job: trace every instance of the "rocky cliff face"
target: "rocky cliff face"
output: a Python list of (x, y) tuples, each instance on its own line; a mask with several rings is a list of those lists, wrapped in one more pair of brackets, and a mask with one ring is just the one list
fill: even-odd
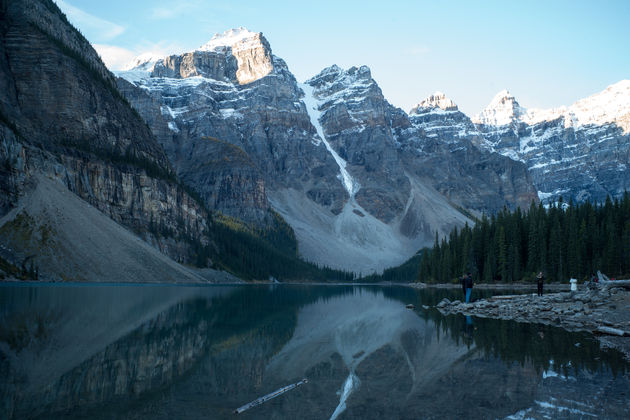
[(423, 132), (426, 137), (435, 139), (439, 137), (441, 141), (457, 142), (460, 136), (474, 135), (475, 131), (475, 127), (469, 117), (459, 110), (456, 104), (443, 93), (436, 92), (413, 107), (409, 112), (409, 117), (412, 125)]
[(433, 95), (417, 106), (411, 116), (392, 106), (386, 101), (367, 67), (345, 71), (332, 66), (307, 82), (316, 86), (315, 94), (320, 98), (321, 119), (327, 136), (344, 156), (349, 156), (349, 163), (354, 163), (356, 167), (350, 166), (361, 187), (356, 195), (357, 201), (373, 214), (383, 213), (383, 220), (387, 222), (404, 211), (411, 189), (410, 185), (421, 183), (435, 189), (453, 205), (474, 213), (494, 212), (503, 207), (528, 206), (534, 196), (525, 167), (501, 156), (481, 151), (470, 142), (445, 133), (441, 126), (446, 125), (451, 132), (472, 125), (467, 117), (457, 110), (457, 106), (442, 94)]
[(403, 212), (411, 189), (410, 184), (399, 161), (396, 145), (392, 132), (392, 125), (408, 124), (405, 118), (385, 100), (379, 87), (372, 78), (369, 68), (365, 66), (359, 68), (353, 67), (345, 71), (336, 66), (332, 66), (306, 82), (313, 88), (313, 95), (318, 101), (319, 121), (314, 122), (322, 125), (325, 138), (332, 148), (347, 164), (346, 169), (355, 180), (353, 188), (349, 193), (362, 208), (383, 222), (388, 223)]
[[(467, 159), (450, 154), (454, 148), (440, 141), (435, 153), (429, 151), (430, 133), (415, 125), (405, 112), (390, 105), (366, 66), (344, 70), (334, 65), (302, 84), (297, 83), (283, 61), (272, 53), (269, 45), (262, 35), (239, 28), (217, 36), (196, 51), (147, 63), (138, 61), (136, 67), (119, 74), (119, 87), (147, 121), (173, 163), (178, 175), (202, 194), (208, 206), (253, 223), (264, 223), (266, 211), (271, 207), (282, 215), (294, 229), (299, 242), (301, 255), (318, 263), (367, 273), (401, 262), (421, 246), (432, 243), (436, 230), (443, 234), (468, 220), (468, 215), (494, 211), (504, 206), (528, 205), (535, 193), (521, 164), (479, 150), (468, 140), (464, 141)], [(234, 159), (230, 151), (217, 149), (218, 144), (235, 146), (244, 152), (250, 159)], [(220, 170), (210, 168), (209, 162), (219, 162), (218, 152), (226, 163)], [(427, 164), (448, 167), (449, 176), (444, 180), (444, 170), (433, 171)], [(474, 173), (474, 184), (461, 180), (461, 173)], [(228, 197), (220, 185), (229, 185), (235, 199)], [(456, 106), (437, 99), (433, 101), (451, 110)], [(237, 205), (237, 195), (243, 196), (241, 205)]]
[[(121, 74), (137, 87), (131, 87), (123, 80), (118, 81), (129, 99), (150, 124), (153, 131), (171, 159), (178, 174), (185, 180), (196, 180), (193, 185), (202, 193), (208, 205), (251, 223), (262, 224), (269, 208), (265, 190), (269, 187), (273, 189), (290, 188), (304, 192), (320, 204), (330, 207), (344, 195), (334, 176), (325, 177), (327, 173), (334, 172), (334, 162), (323, 147), (318, 146), (315, 138), (316, 134), (299, 99), (301, 93), (293, 77), (282, 60), (272, 54), (269, 45), (262, 35), (239, 29), (216, 37), (197, 51), (160, 60), (146, 73), (136, 69)], [(232, 175), (223, 172), (223, 181), (215, 182), (214, 178), (199, 174), (199, 169), (218, 159), (218, 143), (231, 144), (246, 153), (231, 165)], [(226, 207), (219, 204), (224, 200), (223, 193), (218, 189), (221, 183), (230, 183), (237, 178), (231, 189), (245, 197), (241, 206)]]
[(630, 81), (622, 81), (609, 87), (602, 92), (578, 101), (569, 107), (546, 110), (524, 108), (507, 90), (500, 91), (482, 112), (471, 119), (453, 107), (452, 101), (438, 92), (414, 107), (410, 112), (410, 118), (414, 126), (425, 133), (427, 137), (456, 144), (466, 139), (487, 152), (495, 152), (525, 164), (541, 200), (547, 204), (555, 202), (562, 196), (565, 200), (583, 201), (588, 200), (603, 201), (607, 195), (619, 197), (630, 185), (626, 170), (629, 157)]
[[(38, 174), (61, 180), (74, 193), (113, 219), (151, 241), (169, 255), (181, 261), (190, 261), (193, 257), (190, 247), (176, 238), (180, 235), (194, 237), (207, 244), (208, 238), (202, 234), (207, 228), (207, 214), (178, 184), (167, 157), (141, 118), (126, 102), (116, 88), (114, 76), (108, 72), (91, 46), (67, 21), (55, 4), (47, 0), (25, 0), (2, 3), (0, 30), (2, 34), (0, 76), (0, 84), (3, 88), (0, 97), (1, 134), (0, 159), (2, 165), (0, 209), (3, 215), (14, 206)], [(160, 238), (151, 232), (151, 224), (175, 234), (169, 239)]]
[(406, 153), (405, 159), (410, 161), (410, 170), (422, 177), (430, 177), (435, 188), (459, 206), (478, 215), (482, 212), (496, 212), (504, 206), (526, 208), (536, 196), (531, 185), (531, 179), (524, 165), (495, 153), (490, 153), (473, 145), (480, 134), (468, 116), (458, 110), (457, 105), (443, 94), (438, 92), (415, 106), (410, 113), (410, 121), (416, 133), (401, 140), (402, 146)]

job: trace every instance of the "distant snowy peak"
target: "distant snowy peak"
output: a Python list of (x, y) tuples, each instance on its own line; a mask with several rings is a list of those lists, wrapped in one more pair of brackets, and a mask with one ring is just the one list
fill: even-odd
[(421, 102), (417, 104), (410, 110), (409, 114), (412, 115), (419, 114), (423, 114), (429, 112), (451, 112), (458, 111), (457, 105), (443, 93), (438, 91), (428, 97)]
[(565, 127), (579, 128), (585, 126), (615, 123), (627, 133), (630, 133), (630, 80), (623, 80), (598, 93), (577, 101), (573, 105), (549, 109), (527, 109), (520, 106), (513, 96), (506, 90), (499, 92), (485, 109), (471, 120), (476, 124), (482, 124), (490, 126), (504, 126), (519, 122), (531, 125), (547, 121), (552, 121), (563, 117)]
[(520, 116), (526, 114), (526, 110), (519, 105), (514, 96), (510, 94), (508, 90), (502, 90), (495, 96), (487, 107), (478, 115), (472, 118), (472, 121), (477, 124), (481, 124), (497, 126), (505, 126), (511, 124), (520, 118)]
[(165, 57), (161, 54), (147, 52), (149, 53), (143, 53), (139, 55), (132, 60), (123, 67), (123, 71), (135, 70), (150, 71), (153, 67), (156, 62), (161, 60)]
[(616, 122), (623, 128), (625, 132), (630, 132), (630, 80), (623, 80), (606, 88), (604, 91), (580, 100), (574, 103), (568, 110), (580, 125), (585, 125), (592, 124), (601, 125), (607, 123)]
[(333, 65), (324, 69), (317, 75), (306, 81), (307, 84), (318, 87), (328, 84), (340, 84), (350, 86), (358, 84), (356, 83), (364, 84), (373, 82), (370, 69), (365, 65), (358, 67), (353, 66), (346, 70), (336, 65)]
[(260, 45), (260, 41), (262, 37), (262, 33), (258, 32), (253, 32), (243, 27), (232, 29), (230, 29), (221, 34), (216, 34), (205, 44), (198, 49), (200, 51), (221, 51), (227, 48), (233, 48), (238, 47), (239, 49), (254, 48)]

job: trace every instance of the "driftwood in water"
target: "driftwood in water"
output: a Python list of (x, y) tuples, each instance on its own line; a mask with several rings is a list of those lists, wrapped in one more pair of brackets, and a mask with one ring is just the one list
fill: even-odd
[(625, 331), (620, 329), (604, 326), (599, 326), (594, 332), (609, 335), (622, 336), (629, 335)]
[(271, 393), (261, 397), (253, 401), (238, 408), (234, 412), (235, 414), (239, 414), (249, 409), (262, 404), (284, 393), (308, 382), (306, 378), (298, 382), (287, 386), (286, 386), (275, 391)]

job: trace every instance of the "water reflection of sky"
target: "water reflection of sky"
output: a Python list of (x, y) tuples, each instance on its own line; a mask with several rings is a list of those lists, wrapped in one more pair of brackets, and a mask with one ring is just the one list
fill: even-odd
[[(309, 382), (240, 416), (255, 418), (564, 418), (586, 417), (627, 418), (629, 408), (627, 364), (615, 352), (603, 352), (590, 335), (570, 333), (554, 327), (458, 316), (445, 316), (422, 305), (434, 305), (444, 297), (459, 298), (460, 290), (417, 290), (399, 287), (287, 286), (168, 287), (163, 286), (59, 286), (0, 287), (0, 370), (9, 373), (0, 380), (3, 409), (11, 418), (38, 417), (108, 418), (113, 417), (161, 418), (232, 417), (232, 409), (307, 376)], [(414, 303), (416, 310), (405, 309), (406, 303)]]

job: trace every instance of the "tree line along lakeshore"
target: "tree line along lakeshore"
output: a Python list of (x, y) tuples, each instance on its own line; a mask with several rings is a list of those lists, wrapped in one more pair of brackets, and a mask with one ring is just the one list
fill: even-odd
[(536, 274), (541, 270), (545, 276), (545, 281), (564, 282), (571, 278), (586, 280), (599, 269), (610, 277), (622, 278), (630, 275), (630, 195), (626, 191), (620, 199), (607, 198), (603, 204), (595, 204), (588, 202), (578, 204), (559, 202), (548, 208), (532, 202), (528, 211), (504, 209), (497, 214), (489, 217), (484, 215), (472, 228), (467, 224), (460, 229), (454, 228), (448, 236), (439, 241), (437, 235), (433, 247), (422, 251), (417, 280), (429, 283), (446, 283), (455, 281), (465, 273), (471, 272), (475, 280), (486, 283), (499, 282), (535, 281)]

